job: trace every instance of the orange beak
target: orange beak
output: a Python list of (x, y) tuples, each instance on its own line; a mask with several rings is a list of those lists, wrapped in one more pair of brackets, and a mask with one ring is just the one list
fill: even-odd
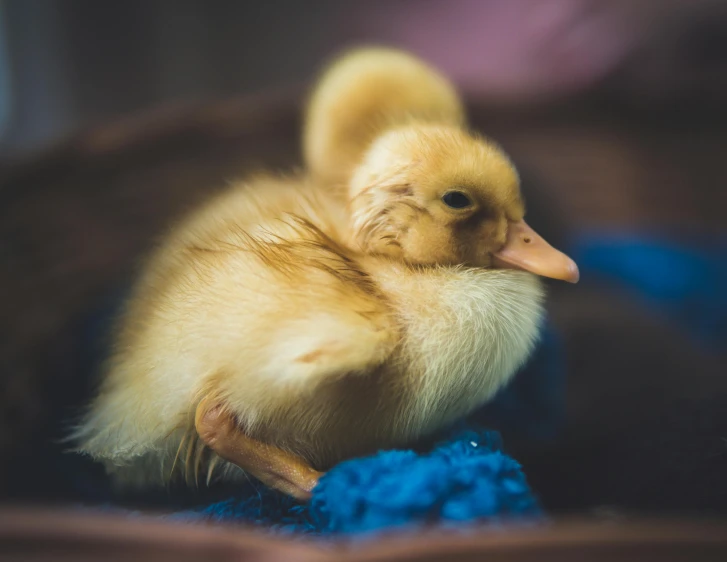
[(510, 223), (506, 242), (502, 249), (494, 254), (493, 266), (499, 268), (524, 270), (542, 276), (577, 283), (579, 279), (579, 270), (574, 261), (563, 253), (555, 249), (522, 220), (518, 222)]

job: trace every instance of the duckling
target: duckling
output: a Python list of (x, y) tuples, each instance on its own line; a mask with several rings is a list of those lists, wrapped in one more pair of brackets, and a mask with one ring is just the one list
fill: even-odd
[(537, 342), (544, 295), (539, 275), (576, 282), (579, 272), (572, 260), (549, 245), (526, 224), (516, 168), (497, 144), (466, 130), (462, 105), (451, 85), (437, 71), (409, 54), (387, 49), (362, 49), (340, 58), (325, 71), (309, 102), (303, 141), (309, 173), (295, 176), (258, 176), (236, 184), (178, 224), (146, 262), (118, 326), (114, 348), (98, 392), (72, 436), (79, 450), (102, 462), (119, 486), (159, 486), (178, 476), (192, 486), (200, 479), (231, 481), (252, 477), (298, 499), (306, 499), (322, 473), (341, 460), (408, 444), (473, 411), (494, 396), (524, 362)]

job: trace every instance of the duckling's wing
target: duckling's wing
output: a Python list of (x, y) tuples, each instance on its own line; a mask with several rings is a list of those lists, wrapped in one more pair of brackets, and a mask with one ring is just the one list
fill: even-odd
[(299, 383), (310, 389), (310, 385), (326, 380), (352, 374), (365, 374), (384, 362), (390, 354), (396, 342), (395, 330), (389, 317), (374, 310), (363, 316), (360, 310), (352, 309), (351, 303), (343, 300), (323, 304), (314, 300), (311, 309), (306, 314), (283, 320), (277, 329), (268, 354), (268, 369), (272, 379), (289, 385)]
[(254, 321), (259, 327), (249, 334), (256, 341), (258, 370), (255, 375), (271, 382), (283, 381), (289, 386), (299, 382), (310, 388), (311, 383), (355, 373), (367, 373), (385, 361), (398, 343), (398, 328), (392, 309), (375, 284), (348, 251), (313, 225), (300, 219), (284, 237), (259, 241), (248, 239), (249, 248), (264, 268), (265, 287), (259, 291), (267, 295), (264, 305), (258, 305), (259, 316)]

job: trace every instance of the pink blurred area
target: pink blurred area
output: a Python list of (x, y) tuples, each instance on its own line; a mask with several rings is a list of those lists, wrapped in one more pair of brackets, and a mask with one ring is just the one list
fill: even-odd
[(364, 12), (363, 19), (384, 42), (398, 44), (412, 50), (446, 71), (465, 88), (494, 96), (532, 96), (568, 93), (591, 84), (612, 70), (634, 48), (637, 32), (636, 22), (624, 16), (617, 2), (599, 2), (591, 0), (452, 0), (445, 2), (434, 0), (421, 0), (417, 2), (395, 2), (379, 5), (378, 9)]
[[(719, 0), (400, 0), (358, 5), (357, 24), (363, 36), (374, 37), (385, 44), (395, 44), (411, 50), (443, 69), (465, 89), (485, 97), (506, 98), (514, 100), (571, 95), (596, 86), (621, 69), (636, 70), (622, 74), (623, 86), (638, 85), (644, 90), (659, 91), (667, 82), (674, 89), (674, 78), (692, 82), (701, 71), (703, 81), (711, 79), (710, 71), (699, 58), (699, 47), (690, 35), (692, 24), (698, 29), (727, 16), (726, 3)], [(724, 51), (706, 56), (725, 57)], [(726, 36), (723, 30), (715, 32), (722, 38)], [(723, 45), (712, 45), (713, 49), (725, 49)], [(724, 66), (718, 76), (724, 81)]]

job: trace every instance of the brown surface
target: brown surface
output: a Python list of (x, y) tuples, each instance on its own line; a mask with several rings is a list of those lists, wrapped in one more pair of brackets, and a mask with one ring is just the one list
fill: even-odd
[(663, 228), (669, 226), (723, 232), (727, 222), (727, 165), (723, 156), (727, 147), (727, 124), (716, 114), (712, 119), (683, 116), (669, 112), (655, 115), (620, 112), (606, 106), (575, 106), (513, 117), (494, 116), (484, 112), (476, 119), (483, 130), (490, 132), (535, 173), (546, 180), (565, 216), (577, 227)]
[(0, 560), (19, 562), (103, 560), (107, 562), (135, 561), (176, 562), (206, 560), (223, 561), (278, 561), (295, 562), (347, 560), (351, 562), (407, 560), (412, 562), (463, 561), (486, 560), (494, 562), (599, 562), (603, 561), (684, 562), (722, 561), (727, 559), (727, 523), (714, 521), (692, 522), (681, 521), (579, 522), (563, 522), (530, 529), (512, 529), (495, 532), (481, 529), (459, 534), (431, 531), (407, 536), (383, 538), (352, 545), (341, 541), (324, 544), (309, 540), (293, 540), (270, 537), (235, 527), (171, 524), (148, 518), (131, 519), (118, 517), (16, 509), (12, 511), (0, 511)]

